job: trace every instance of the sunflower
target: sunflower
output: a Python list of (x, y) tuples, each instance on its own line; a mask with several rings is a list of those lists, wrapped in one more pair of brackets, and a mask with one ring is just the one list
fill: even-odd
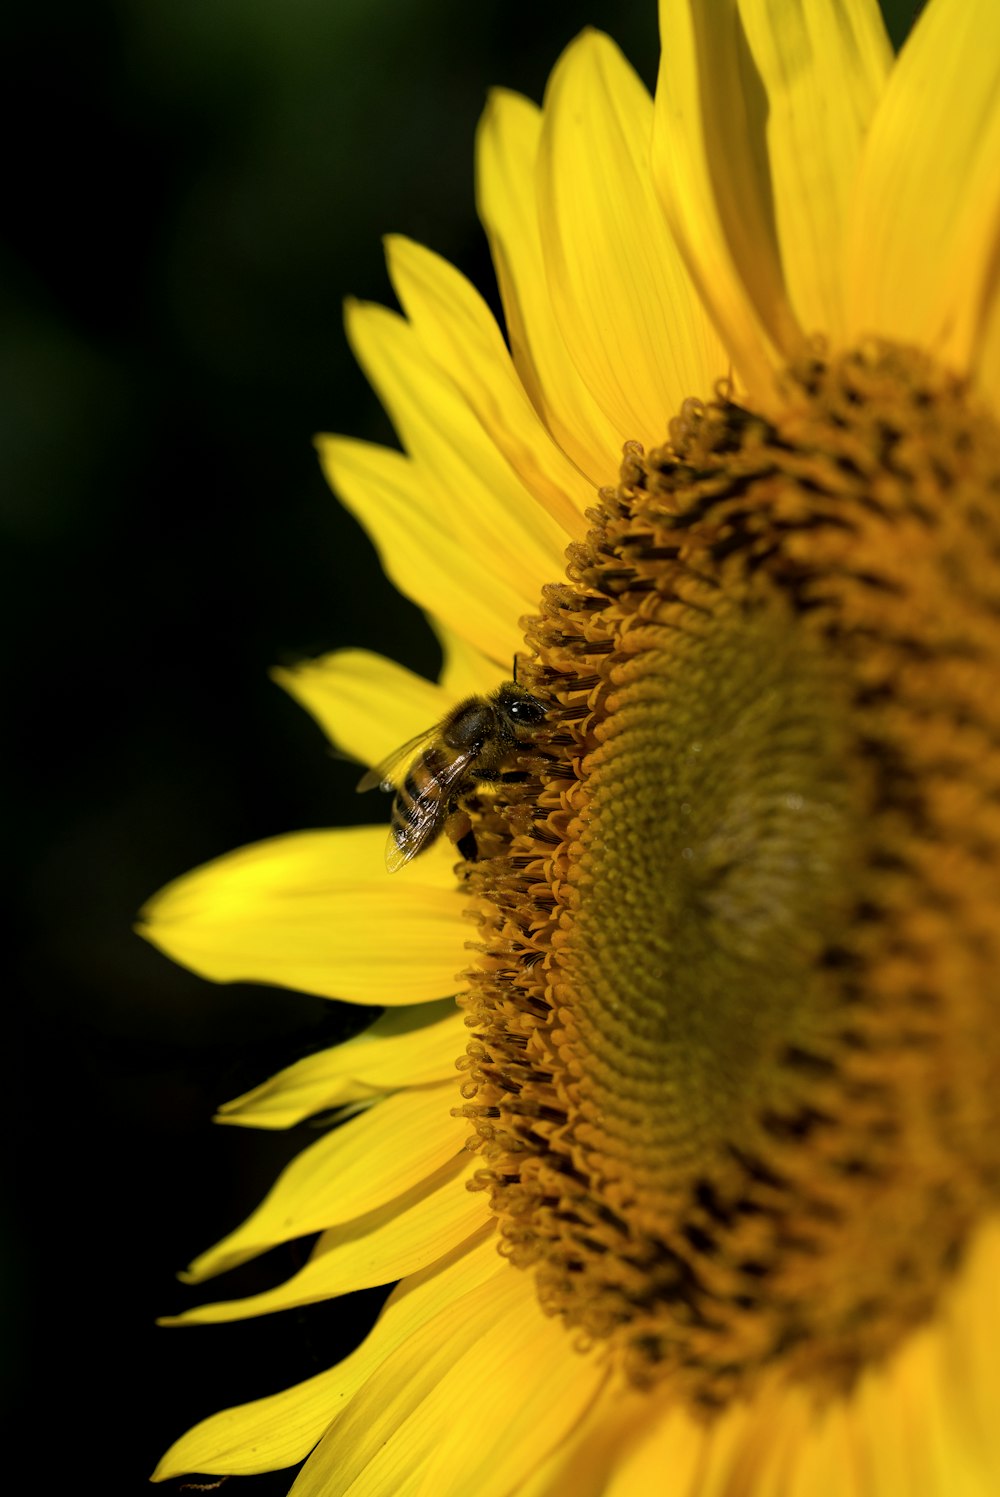
[(510, 673), (545, 706), (544, 721), (514, 747), (499, 782), (458, 784), (447, 834), (388, 878), (382, 826), (285, 836), (223, 858), (163, 891), (143, 913), (146, 936), (211, 980), (261, 980), (385, 1009), (373, 1026), (337, 1048), (306, 1058), (223, 1109), (225, 1121), (278, 1129), (337, 1107), (348, 1116), (295, 1159), (251, 1218), (191, 1266), (198, 1282), (297, 1236), (320, 1234), (303, 1269), (277, 1289), (180, 1316), (201, 1324), (257, 1315), (399, 1281), (359, 1349), (301, 1385), (211, 1417), (177, 1442), (157, 1472), (250, 1473), (305, 1461), (293, 1493), (553, 1497), (748, 1494), (968, 1497), (1000, 1491), (1000, 1032), (993, 1013), (1000, 973), (1000, 173), (1000, 9), (985, 0), (933, 0), (894, 60), (874, 0), (661, 0), (662, 63), (654, 102), (608, 37), (585, 32), (556, 63), (541, 109), (506, 91), (491, 96), (477, 140), (477, 194), (504, 305), (506, 339), (474, 288), (430, 250), (391, 238), (388, 265), (404, 313), (351, 304), (346, 321), (353, 347), (396, 426), (403, 453), (333, 436), (319, 445), (332, 486), (373, 536), (390, 579), (434, 621), (445, 662), (437, 685), (363, 651), (340, 652), (280, 676), (340, 749), (371, 765), (468, 695), (490, 694)]

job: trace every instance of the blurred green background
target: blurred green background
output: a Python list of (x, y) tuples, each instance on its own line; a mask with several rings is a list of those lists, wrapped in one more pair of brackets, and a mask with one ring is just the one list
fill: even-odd
[[(152, 1317), (194, 1301), (172, 1274), (255, 1205), (283, 1161), (313, 1135), (265, 1135), (211, 1126), (213, 1105), (358, 1024), (358, 1012), (268, 988), (209, 986), (173, 967), (129, 932), (136, 908), (164, 882), (231, 847), (292, 829), (370, 818), (374, 807), (353, 797), (356, 770), (330, 757), (316, 728), (267, 678), (268, 667), (342, 646), (367, 645), (433, 675), (437, 648), (420, 615), (389, 589), (366, 539), (325, 489), (310, 442), (324, 428), (392, 441), (387, 423), (349, 356), (340, 321), (345, 294), (392, 302), (378, 241), (387, 230), (414, 236), (453, 260), (497, 302), (489, 262), (474, 215), (471, 141), (488, 86), (502, 83), (538, 99), (557, 53), (587, 23), (609, 30), (651, 85), (658, 53), (654, 5), (512, 0), (61, 0), (6, 16), (4, 243), (0, 265), (0, 503), (9, 737), (29, 750), (7, 775), (8, 894), (18, 934), (8, 1015), (19, 1057), (8, 1069), (14, 1196), (9, 1198), (7, 1411), (52, 1403), (53, 1436), (33, 1451), (20, 1430), (7, 1442), (41, 1486), (70, 1490), (87, 1474), (107, 1497), (145, 1491), (145, 1476), (166, 1444), (203, 1413), (274, 1390), (329, 1365), (383, 1297), (363, 1296), (354, 1321), (339, 1307), (216, 1329), (156, 1330)], [(292, 1252), (243, 1271), (230, 1292), (254, 1292), (297, 1266)], [(283, 1475), (230, 1486), (255, 1497), (287, 1490)], [(915, 8), (901, 3), (888, 16), (898, 42)]]

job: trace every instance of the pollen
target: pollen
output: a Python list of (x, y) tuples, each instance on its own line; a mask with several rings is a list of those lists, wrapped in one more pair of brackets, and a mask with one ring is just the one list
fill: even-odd
[(657, 450), (627, 445), (617, 487), (602, 491), (586, 540), (570, 549), (567, 577), (546, 590), (518, 680), (550, 706), (546, 723), (495, 796), (470, 803), (479, 857), (462, 868), (479, 924), (465, 1007), (470, 1032), (462, 1094), (505, 1255), (534, 1277), (542, 1307), (640, 1388), (666, 1378), (693, 1407), (711, 1412), (775, 1375), (830, 1397), (932, 1314), (975, 1226), (1000, 1195), (1000, 619), (1000, 431), (962, 383), (916, 352), (879, 343), (834, 358), (812, 349), (786, 371), (783, 414), (765, 419), (721, 390), (711, 403), (687, 402)]

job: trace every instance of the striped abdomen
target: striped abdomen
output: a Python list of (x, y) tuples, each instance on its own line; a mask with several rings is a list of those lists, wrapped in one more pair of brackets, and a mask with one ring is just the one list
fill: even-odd
[(431, 745), (415, 759), (396, 790), (391, 812), (391, 834), (402, 863), (413, 856), (438, 835), (447, 819), (453, 794), (470, 757), (468, 751), (454, 751), (442, 742)]

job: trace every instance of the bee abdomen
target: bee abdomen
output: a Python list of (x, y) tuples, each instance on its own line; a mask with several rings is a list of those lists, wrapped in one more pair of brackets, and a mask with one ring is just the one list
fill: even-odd
[(439, 776), (451, 761), (451, 757), (432, 744), (411, 766), (405, 777), (398, 787), (393, 805), (392, 821), (397, 833), (405, 833), (405, 828), (417, 824), (421, 818), (422, 807), (441, 798)]
[(407, 773), (399, 792), (399, 800), (410, 809), (420, 793), (420, 788), (415, 774), (412, 770)]
[(447, 757), (432, 745), (412, 764), (397, 790), (397, 802), (406, 807), (410, 806), (419, 799), (435, 792), (439, 775), (449, 762)]

